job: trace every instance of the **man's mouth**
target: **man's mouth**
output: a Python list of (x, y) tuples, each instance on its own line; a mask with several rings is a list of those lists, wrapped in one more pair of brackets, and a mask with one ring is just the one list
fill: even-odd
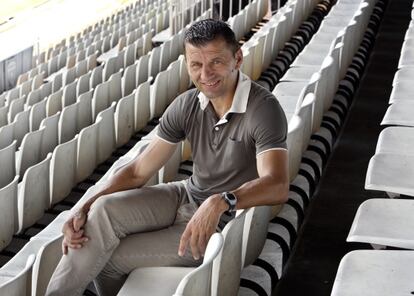
[(218, 84), (220, 80), (218, 80), (214, 82), (205, 83), (201, 83), (207, 86), (211, 86), (209, 87), (214, 86)]

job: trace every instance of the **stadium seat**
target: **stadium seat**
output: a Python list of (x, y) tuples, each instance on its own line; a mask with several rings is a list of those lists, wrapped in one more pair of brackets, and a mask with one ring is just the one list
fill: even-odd
[(414, 253), (410, 251), (357, 250), (346, 254), (342, 259), (336, 276), (331, 295), (334, 296), (351, 296), (360, 295), (368, 296), (381, 295), (408, 295), (413, 291), (412, 286), (413, 277), (410, 272), (410, 268), (414, 262)]
[(69, 195), (73, 187), (76, 183), (77, 177), (76, 175), (77, 171), (77, 166), (78, 134), (74, 138), (56, 147), (53, 152), (50, 163), (50, 200), (47, 206), (51, 206), (59, 202)]
[(42, 145), (42, 140), (44, 129), (40, 129), (35, 131), (27, 133), (24, 137), (20, 146), (16, 154), (16, 173), (21, 176), (23, 176), (28, 168), (37, 163), (42, 159), (40, 157)]
[[(0, 223), (2, 226), (0, 229), (0, 250), (2, 250), (9, 245), (12, 240), (14, 232), (16, 232), (17, 226), (14, 224), (18, 222), (16, 209), (17, 207), (17, 195), (19, 175), (15, 175), (10, 183), (3, 185), (2, 183), (0, 190)], [(1, 272), (0, 277), (1, 279)]]
[(409, 155), (414, 153), (412, 148), (414, 143), (414, 129), (411, 127), (396, 126), (394, 127), (388, 127), (382, 130), (378, 138), (377, 145), (375, 153), (379, 153), (383, 152), (388, 153), (393, 153), (405, 155)]
[(413, 229), (412, 212), (414, 205), (414, 200), (394, 199), (386, 199), (374, 198), (363, 202), (359, 207), (354, 219), (349, 233), (347, 239), (348, 242), (358, 242), (369, 243), (376, 249), (384, 248), (388, 246), (407, 249), (414, 249)]
[(60, 112), (59, 112), (55, 114), (55, 115), (47, 117), (43, 119), (40, 125), (40, 128), (44, 129), (43, 136), (42, 135), (41, 153), (40, 155), (41, 159), (44, 159), (48, 153), (53, 151), (53, 150), (58, 144), (58, 125), (60, 117)]
[(374, 190), (407, 195), (414, 196), (414, 186), (412, 181), (412, 177), (414, 173), (414, 155), (407, 155), (392, 153), (380, 152), (382, 153), (376, 153), (370, 160), (366, 174), (365, 189), (370, 190)]
[(122, 97), (119, 101), (116, 107), (115, 114), (115, 125), (116, 143), (116, 147), (120, 147), (127, 143), (130, 139), (134, 133), (134, 113), (135, 93)]
[(414, 110), (414, 104), (411, 100), (405, 101), (407, 100), (403, 100), (392, 103), (388, 108), (380, 125), (387, 125), (410, 126), (414, 126), (414, 119), (411, 115)]
[(45, 210), (48, 206), (50, 197), (49, 180), (49, 172), (51, 152), (45, 159), (37, 164), (32, 166), (26, 170), (22, 181), (18, 186), (18, 203), (17, 201), (19, 223), (17, 232), (20, 233), (25, 229), (38, 221), (43, 215)]

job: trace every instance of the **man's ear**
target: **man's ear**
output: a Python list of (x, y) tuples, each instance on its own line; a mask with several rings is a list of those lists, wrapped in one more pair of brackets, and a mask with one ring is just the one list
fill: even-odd
[(243, 56), (242, 49), (240, 48), (236, 51), (235, 56), (236, 62), (235, 69), (239, 70), (241, 66), (243, 61)]

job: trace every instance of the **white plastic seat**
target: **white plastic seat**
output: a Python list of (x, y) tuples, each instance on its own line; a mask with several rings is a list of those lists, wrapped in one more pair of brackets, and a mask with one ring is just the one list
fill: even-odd
[(26, 97), (24, 96), (17, 99), (13, 100), (10, 104), (8, 115), (8, 122), (12, 122), (14, 121), (16, 116), (24, 110), (24, 105), (26, 101)]
[(16, 229), (15, 223), (17, 224), (17, 213), (16, 209), (17, 201), (18, 181), (19, 177), (17, 174), (10, 183), (1, 186), (0, 191), (0, 222), (1, 226), (0, 231), (0, 250), (2, 250), (9, 245), (12, 240), (14, 234)]
[(77, 180), (77, 160), (78, 134), (73, 139), (57, 146), (54, 150), (51, 158), (50, 165), (50, 200), (47, 204), (51, 206), (59, 202), (69, 195)]
[(179, 93), (180, 89), (180, 79), (176, 79), (179, 77), (180, 73), (180, 61), (176, 60), (169, 65), (167, 69), (168, 73), (168, 85), (167, 90), (168, 94), (167, 95), (168, 99), (167, 104), (170, 104), (176, 97)]
[(111, 75), (117, 72), (118, 70), (118, 56), (116, 56), (108, 59), (105, 64), (103, 70), (103, 81), (107, 81)]
[(25, 266), (16, 274), (11, 275), (7, 274), (3, 275), (0, 269), (0, 293), (3, 295), (30, 295), (31, 288), (29, 286), (31, 279), (31, 270), (35, 259), (35, 255), (31, 254), (27, 259)]
[(46, 110), (47, 116), (51, 116), (62, 110), (62, 102), (63, 90), (59, 90), (59, 91), (52, 93), (47, 99)]
[(123, 96), (125, 96), (129, 95), (135, 90), (136, 86), (136, 78), (137, 64), (135, 63), (126, 68), (124, 74), (122, 78), (122, 92)]
[(77, 129), (80, 130), (83, 128), (92, 124), (92, 102), (93, 90), (84, 93), (79, 96), (77, 100), (79, 104), (78, 106), (77, 123)]
[[(13, 137), (12, 139), (16, 139), (17, 141), (17, 146), (19, 147), (20, 146), (24, 136), (26, 134), (29, 132), (29, 122), (30, 110), (25, 110), (16, 115), (15, 121), (10, 125), (13, 129)], [(11, 139), (10, 141), (7, 145), (13, 141)]]
[(17, 153), (16, 154), (16, 173), (21, 176), (23, 176), (28, 168), (36, 164), (41, 160), (40, 155), (41, 151), (42, 137), (45, 129), (41, 129), (36, 131), (27, 133), (24, 137)]
[(89, 72), (79, 77), (78, 82), (76, 88), (76, 98), (77, 98), (82, 94), (89, 91), (90, 89), (91, 72)]
[(116, 107), (115, 114), (115, 123), (116, 145), (117, 147), (121, 147), (129, 141), (132, 136), (134, 132), (134, 110), (135, 94), (133, 93), (120, 99)]
[(349, 233), (347, 239), (348, 242), (358, 242), (369, 243), (375, 248), (380, 248), (387, 246), (409, 249), (414, 249), (414, 218), (412, 214), (414, 207), (414, 201), (401, 199), (382, 199), (376, 198), (367, 200), (360, 205), (354, 219)]
[(350, 252), (343, 257), (339, 266), (331, 294), (331, 296), (358, 296), (393, 295), (398, 296), (409, 295), (413, 292), (412, 285), (414, 278), (411, 272), (411, 268), (414, 263), (414, 252), (410, 251), (402, 251), (392, 250), (388, 251), (376, 250), (359, 250)]
[(67, 85), (63, 88), (62, 101), (62, 107), (65, 107), (74, 104), (76, 101), (76, 90), (78, 81), (76, 79), (75, 81)]
[(168, 71), (163, 71), (158, 73), (153, 84), (150, 89), (150, 103), (151, 119), (155, 117), (160, 117), (164, 111), (167, 105), (167, 91), (168, 75)]
[(76, 183), (84, 180), (90, 175), (91, 175), (97, 164), (97, 153), (98, 129), (100, 124), (100, 120), (97, 120), (95, 123), (85, 128), (80, 131), (78, 139), (77, 156), (77, 166), (76, 164), (77, 172), (76, 174), (77, 178)]
[(391, 92), (389, 100), (389, 104), (392, 104), (398, 101), (405, 101), (403, 100), (413, 101), (412, 96), (414, 92), (414, 88), (409, 80), (405, 80), (407, 81), (400, 81), (394, 84)]
[(90, 89), (94, 89), (98, 86), (97, 85), (102, 83), (103, 79), (103, 66), (101, 65), (94, 68), (91, 73), (90, 84)]
[[(118, 296), (126, 295), (130, 295), (131, 292), (136, 291), (137, 284), (134, 279), (139, 278), (139, 288), (152, 294), (159, 292), (157, 295), (172, 295), (176, 296), (193, 295), (209, 295), (210, 288), (211, 274), (210, 276), (213, 261), (217, 256), (223, 245), (223, 235), (216, 233), (211, 237), (207, 246), (203, 262), (198, 268), (188, 268), (184, 267), (178, 268), (143, 268), (137, 269), (130, 274), (127, 281), (119, 292)], [(153, 281), (157, 276), (157, 272), (164, 272), (163, 285), (159, 285), (158, 283)], [(142, 287), (141, 285), (146, 285)]]
[[(223, 230), (224, 242), (222, 249), (213, 261), (211, 275), (202, 281), (205, 284), (199, 286), (201, 289), (194, 294), (194, 290), (190, 290), (188, 294), (177, 294), (180, 295), (237, 295), (239, 285), (242, 262), (242, 239), (246, 213), (248, 211), (242, 211), (244, 212), (229, 222)], [(118, 295), (129, 295), (133, 291), (139, 291), (147, 295), (171, 295), (178, 286), (185, 284), (179, 284), (179, 280), (195, 268), (175, 267), (149, 267), (135, 269), (130, 275)], [(160, 285), (160, 274), (164, 284)], [(194, 284), (193, 288), (198, 288)]]
[(28, 93), (27, 96), (26, 105), (28, 106), (32, 106), (36, 103), (40, 101), (40, 96), (41, 92), (40, 89), (36, 89), (38, 90), (34, 90)]
[(48, 207), (50, 198), (49, 183), (49, 171), (51, 152), (43, 161), (27, 169), (23, 177), (22, 181), (18, 186), (18, 210), (19, 224), (18, 233), (22, 232), (23, 230), (32, 225), (42, 217), (46, 208)]
[(16, 140), (14, 140), (11, 144), (4, 148), (0, 149), (0, 162), (1, 166), (0, 175), (0, 188), (10, 183), (13, 179), (16, 174), (15, 163), (15, 152), (17, 147), (16, 146)]
[(45, 130), (44, 131), (42, 137), (41, 151), (40, 154), (41, 159), (44, 159), (48, 153), (53, 151), (53, 150), (58, 144), (58, 124), (60, 116), (60, 112), (58, 112), (58, 113), (52, 116), (43, 119), (40, 125), (40, 128)]
[(147, 55), (143, 55), (145, 56), (141, 56), (136, 63), (137, 65), (136, 72), (136, 84), (137, 86), (146, 81), (147, 81), (150, 76), (149, 73), (149, 56)]
[(117, 72), (112, 75), (111, 76), (108, 80), (109, 86), (108, 84), (109, 98), (109, 105), (113, 102), (117, 102), (118, 100), (122, 98), (122, 74), (121, 72)]
[(151, 78), (145, 82), (140, 84), (137, 88), (135, 93), (134, 110), (135, 110), (134, 115), (135, 119), (134, 121), (135, 125), (134, 127), (134, 131), (137, 132), (145, 127), (150, 120), (151, 116), (150, 109), (150, 84)]
[(160, 70), (161, 49), (160, 47), (156, 47), (152, 49), (150, 55), (149, 53), (148, 70), (149, 70), (148, 75), (154, 77), (156, 77)]
[(92, 103), (92, 109), (93, 119), (95, 119), (98, 113), (103, 110), (107, 108), (109, 105), (109, 83), (107, 82), (103, 82), (105, 83), (98, 84), (93, 94)]
[(290, 120), (288, 124), (287, 145), (289, 157), (289, 168), (290, 182), (292, 182), (296, 176), (299, 170), (301, 162), (302, 156), (302, 152), (304, 129), (304, 124), (302, 120), (299, 116), (295, 115)]
[(61, 248), (63, 236), (64, 235), (60, 234), (49, 241), (42, 245), (36, 255), (36, 258), (32, 270), (32, 284), (31, 288), (33, 296), (41, 296), (45, 295), (48, 284), (52, 275), (62, 256), (62, 252)]
[(41, 121), (45, 118), (46, 118), (46, 110), (47, 100), (43, 100), (39, 102), (34, 104), (30, 110), (29, 123), (30, 131), (34, 131), (38, 129), (39, 129)]
[(365, 189), (383, 191), (392, 193), (403, 194), (414, 196), (414, 184), (412, 181), (412, 177), (414, 174), (414, 155), (407, 155), (391, 153), (385, 153), (381, 152), (374, 155), (370, 160), (367, 171), (365, 183)]
[(111, 106), (104, 110), (99, 113), (97, 117), (96, 122), (100, 121), (98, 128), (97, 149), (97, 164), (104, 162), (109, 158), (115, 149), (116, 145), (115, 127), (114, 116), (116, 103), (114, 101)]
[(414, 126), (414, 118), (412, 114), (414, 110), (414, 101), (409, 101), (404, 100), (398, 101), (389, 106), (387, 110), (381, 123), (381, 125), (389, 125), (410, 126)]
[(32, 267), (35, 259), (35, 255), (41, 247), (47, 241), (39, 239), (40, 240), (32, 240), (26, 243), (20, 251), (2, 267), (0, 269), (0, 295), (14, 295), (18, 296), (25, 295), (31, 295)]
[(58, 128), (58, 132), (59, 144), (64, 143), (72, 139), (78, 133), (77, 124), (77, 118), (79, 102), (74, 104), (64, 107), (60, 116)]
[(395, 73), (393, 81), (393, 86), (400, 82), (411, 81), (413, 76), (414, 76), (414, 66), (407, 66), (405, 67), (400, 69)]
[(414, 144), (414, 129), (410, 127), (394, 126), (396, 127), (388, 127), (381, 131), (377, 142), (376, 153), (380, 153), (382, 152), (389, 153), (393, 153), (405, 155), (410, 155), (414, 154), (414, 150), (412, 149)]

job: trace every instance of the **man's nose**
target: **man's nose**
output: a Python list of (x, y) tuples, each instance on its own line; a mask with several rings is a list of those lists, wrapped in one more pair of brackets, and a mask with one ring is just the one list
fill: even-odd
[(203, 65), (203, 66), (201, 70), (201, 79), (204, 81), (208, 80), (211, 76), (212, 76), (213, 72), (210, 66), (208, 65)]

